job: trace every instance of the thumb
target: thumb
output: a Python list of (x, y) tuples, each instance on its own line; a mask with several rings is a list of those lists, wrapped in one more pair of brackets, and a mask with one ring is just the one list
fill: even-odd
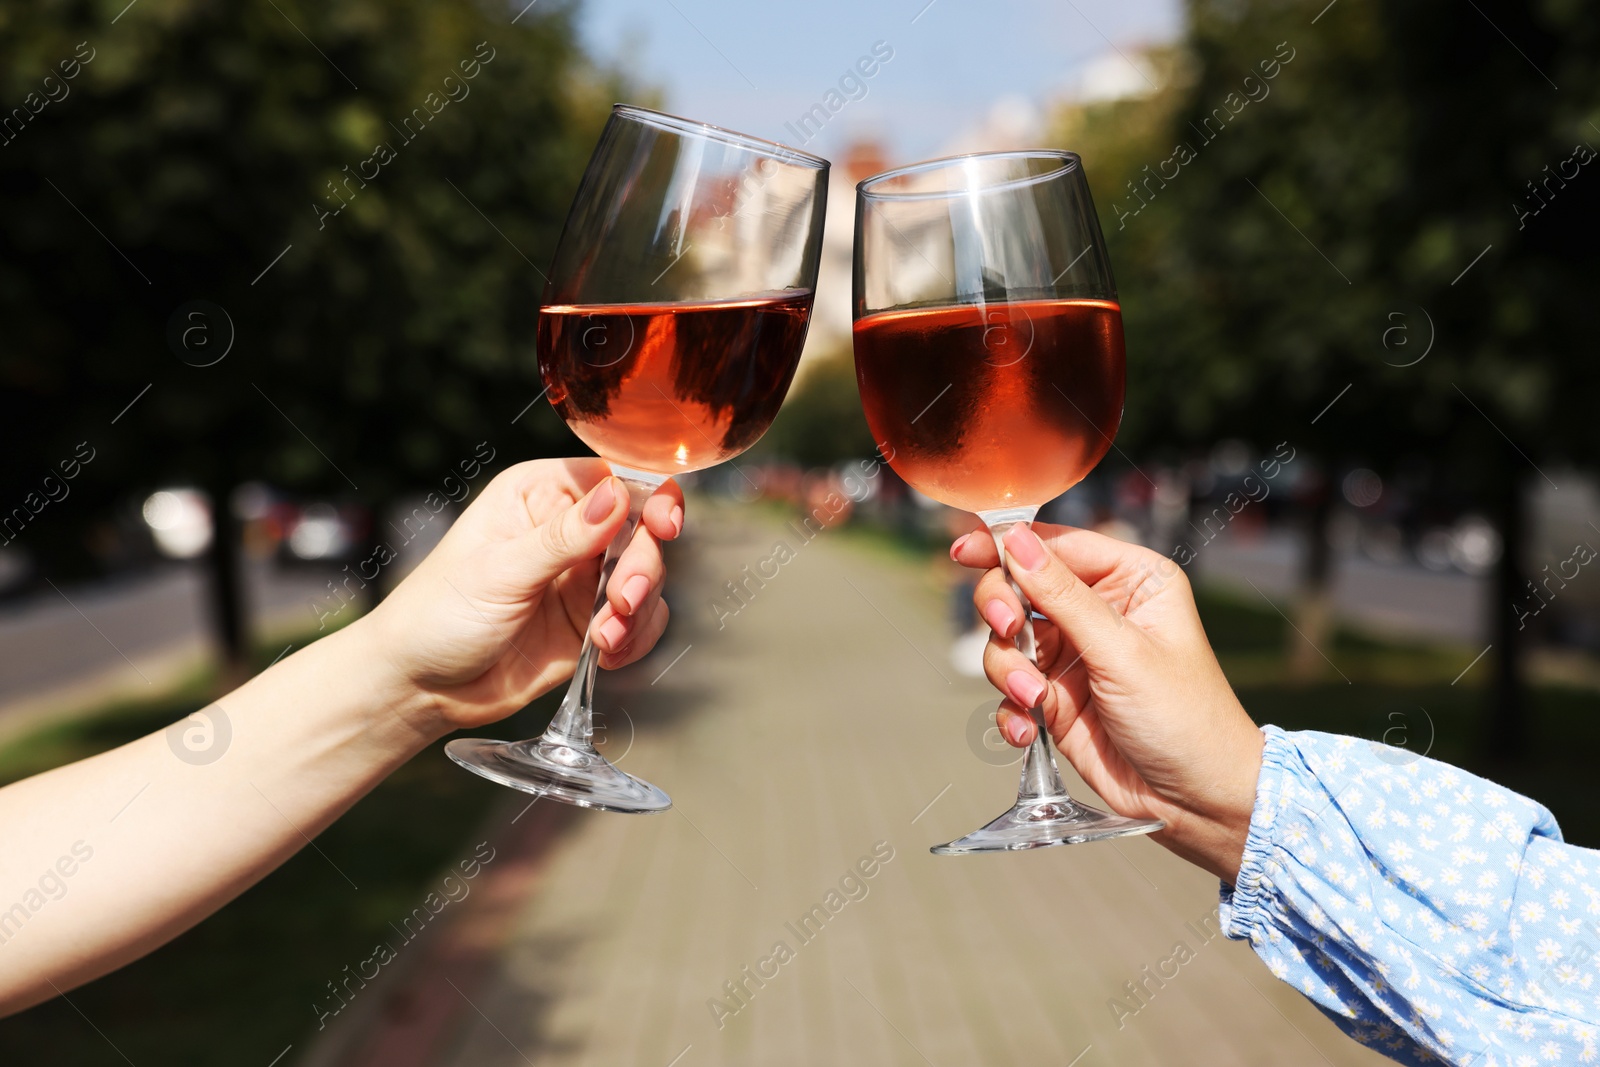
[(1034, 608), (1053, 621), (1080, 652), (1087, 653), (1091, 646), (1098, 651), (1109, 651), (1122, 645), (1127, 636), (1124, 620), (1041, 541), (1028, 525), (1020, 523), (1011, 528), (998, 543), (1009, 558), (1009, 574), (1030, 600)]
[(523, 576), (535, 588), (547, 584), (573, 566), (601, 555), (621, 528), (629, 507), (629, 495), (624, 485), (615, 477), (606, 477), (581, 498), (536, 527), (532, 535), (524, 540), (521, 564)]

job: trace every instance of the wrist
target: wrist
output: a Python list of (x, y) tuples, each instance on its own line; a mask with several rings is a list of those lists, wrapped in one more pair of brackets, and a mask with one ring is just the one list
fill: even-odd
[(317, 644), (328, 645), (332, 667), (344, 677), (339, 684), (348, 687), (369, 728), (377, 732), (377, 739), (413, 754), (450, 732), (437, 697), (421, 688), (394, 660), (377, 612), (359, 618)]
[(1169, 826), (1156, 839), (1174, 853), (1230, 884), (1235, 884), (1244, 855), (1254, 810), (1257, 783), (1261, 769), (1265, 737), (1249, 723), (1226, 745), (1219, 748), (1198, 777), (1209, 784), (1204, 804), (1176, 804), (1172, 815), (1163, 815)]
[(1230, 884), (1236, 883), (1250, 830), (1266, 737), (1246, 718), (1247, 728), (1242, 729), (1227, 761), (1227, 773), (1219, 776), (1217, 803), (1209, 818), (1211, 832), (1207, 850), (1208, 869)]

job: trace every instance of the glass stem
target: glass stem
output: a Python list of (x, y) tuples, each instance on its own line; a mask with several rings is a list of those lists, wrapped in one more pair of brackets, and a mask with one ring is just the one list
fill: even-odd
[[(1064, 799), (1069, 795), (1059, 773), (1041, 707), (1027, 709), (1036, 727), (1034, 738), (1028, 748), (1019, 783), (1019, 798), (1023, 800)], [(982, 512), (978, 516), (985, 522), (995, 541), (1002, 572), (1022, 606), (1022, 627), (1014, 639), (1016, 646), (1034, 666), (1038, 666), (1037, 652), (1030, 600), (1012, 577), (1003, 540), (1004, 534), (1016, 525), (1029, 525), (1038, 512), (1037, 506), (1030, 506)]]
[(593, 692), (598, 664), (598, 652), (593, 639), (593, 621), (607, 601), (606, 587), (641, 518), (645, 502), (665, 480), (665, 476), (623, 468), (613, 464), (612, 472), (626, 486), (629, 497), (629, 512), (624, 524), (608, 547), (602, 564), (597, 592), (571, 684), (543, 737), (543, 741), (593, 752)]

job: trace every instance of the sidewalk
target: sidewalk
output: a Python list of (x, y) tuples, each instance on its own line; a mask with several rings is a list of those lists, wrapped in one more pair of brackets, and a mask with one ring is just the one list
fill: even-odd
[[(967, 725), (988, 687), (957, 676), (948, 664), (945, 575), (827, 530), (809, 543), (752, 510), (699, 509), (690, 542), (674, 555), (669, 591), (675, 622), (662, 648), (636, 669), (602, 678), (602, 703), (615, 707), (611, 745), (627, 768), (668, 789), (677, 808), (654, 818), (579, 812), (530, 880), (498, 961), (468, 993), (432, 979), (427, 995), (462, 1002), (435, 1067), (794, 1064), (1244, 1065), (1388, 1063), (1349, 1041), (1241, 946), (1215, 935), (1216, 883), (1143, 839), (1000, 856), (932, 857), (926, 848), (984, 823), (1010, 803), (1017, 769), (984, 762), (968, 746)], [(744, 607), (716, 624), (728, 581), (773, 574), (773, 546), (781, 537), (795, 553), (770, 579), (748, 581)], [(1124, 983), (1143, 983), (1144, 999), (1131, 1000)]]

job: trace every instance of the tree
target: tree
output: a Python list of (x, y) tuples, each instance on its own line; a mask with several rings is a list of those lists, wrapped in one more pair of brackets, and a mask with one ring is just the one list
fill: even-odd
[(206, 487), (220, 523), (211, 574), (219, 637), (231, 660), (241, 657), (245, 641), (227, 502), (233, 487), (251, 478), (340, 499), (378, 501), (413, 486), (435, 487), (485, 439), (508, 445), (521, 458), (571, 441), (555, 420), (511, 419), (541, 392), (532, 344), (542, 274), (609, 101), (626, 91), (618, 76), (592, 67), (576, 46), (570, 5), (544, 5), (520, 15), (496, 5), (440, 5), (417, 0), (344, 0), (237, 7), (186, 0), (148, 0), (118, 15), (109, 5), (68, 0), (7, 10), (0, 19), (0, 93), (21, 106), (0, 134), (0, 186), (9, 208), (0, 217), (0, 312), (7, 324), (0, 350), (0, 430), (10, 462), (0, 487), (8, 510), (83, 439), (98, 453), (70, 499), (41, 512), (17, 540), (48, 568), (71, 572), (86, 567), (85, 536), (104, 509), (133, 490), (182, 481)]
[[(1229, 435), (1267, 446), (1284, 439), (1325, 467), (1358, 461), (1387, 473), (1423, 456), (1437, 478), (1496, 515), (1506, 544), (1491, 596), (1498, 667), (1494, 735), (1502, 753), (1520, 744), (1521, 636), (1510, 598), (1523, 588), (1521, 482), (1555, 459), (1592, 464), (1597, 454), (1594, 420), (1583, 414), (1596, 372), (1586, 350), (1583, 307), (1597, 261), (1590, 235), (1600, 200), (1568, 192), (1580, 140), (1600, 144), (1583, 101), (1592, 100), (1600, 14), (1578, 5), (1460, 7), (1433, 0), (1401, 6), (1346, 0), (1318, 14), (1280, 0), (1192, 0), (1186, 44), (1173, 60), (1171, 87), (1153, 97), (1156, 133), (1134, 127), (1141, 164), (1115, 124), (1127, 101), (1088, 120), (1121, 141), (1113, 152), (1113, 194), (1099, 203), (1126, 303), (1131, 369), (1129, 444), (1147, 447), (1185, 445)], [(1384, 346), (1397, 322), (1418, 342), (1412, 350)], [(1528, 187), (1565, 161), (1568, 169), (1542, 195)], [(1414, 361), (1429, 338), (1433, 352)]]
[(853, 361), (847, 351), (821, 356), (803, 371), (767, 434), (759, 441), (750, 454), (755, 460), (768, 455), (786, 458), (806, 468), (825, 467), (873, 456), (877, 450), (863, 415)]

